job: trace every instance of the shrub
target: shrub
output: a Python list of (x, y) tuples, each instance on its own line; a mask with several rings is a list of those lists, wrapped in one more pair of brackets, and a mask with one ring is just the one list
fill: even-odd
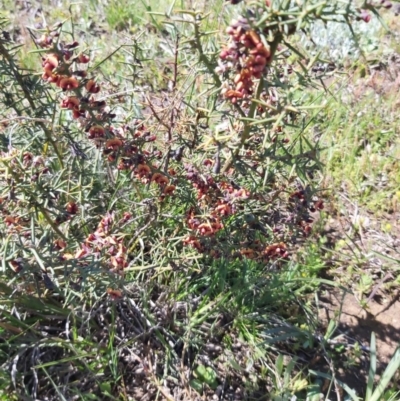
[[(12, 309), (34, 319), (45, 311), (60, 338), (53, 344), (46, 340), (46, 356), (54, 352), (65, 366), (75, 352), (68, 342), (75, 343), (83, 332), (91, 340), (78, 346), (94, 364), (91, 338), (115, 324), (116, 308), (127, 308), (144, 326), (135, 342), (155, 331), (155, 343), (165, 351), (153, 371), (144, 364), (145, 376), (159, 389), (159, 376), (176, 375), (176, 362), (189, 346), (196, 348), (196, 341), (189, 337), (193, 331), (207, 339), (215, 323), (217, 335), (228, 341), (222, 327), (228, 326), (248, 339), (253, 336), (247, 328), (261, 323), (266, 310), (287, 316), (287, 304), (293, 301), (303, 272), (291, 260), (297, 244), (312, 234), (312, 212), (324, 209), (323, 195), (314, 186), (319, 165), (317, 144), (309, 142), (303, 132), (324, 103), (320, 98), (313, 98), (309, 91), (326, 73), (316, 74), (313, 69), (319, 58), (297, 50), (297, 43), (316, 21), (337, 21), (350, 27), (358, 20), (366, 22), (377, 9), (368, 3), (363, 10), (340, 2), (294, 1), (253, 1), (246, 7), (238, 6), (238, 15), (224, 32), (205, 32), (207, 17), (197, 11), (169, 9), (153, 42), (145, 42), (146, 31), (135, 34), (131, 41), (101, 60), (95, 60), (91, 46), (85, 46), (70, 21), (31, 32), (41, 61), (40, 71), (23, 70), (19, 65), (18, 47), (4, 31), (0, 44), (0, 100), (5, 107), (2, 112), (0, 201), (3, 295), (13, 307), (4, 309), (20, 334), (30, 334), (24, 319), (12, 317)], [(12, 380), (17, 391), (36, 397), (40, 381), (43, 394), (58, 394), (62, 385), (68, 398), (78, 391), (76, 384), (64, 383), (62, 373), (49, 376), (50, 357), (44, 361), (28, 346), (19, 354), (10, 334), (4, 361), (13, 361)], [(95, 367), (79, 361), (72, 367), (71, 382), (79, 370), (90, 372), (88, 382), (78, 390), (115, 393), (120, 381), (117, 356), (98, 351), (115, 383), (100, 386)], [(101, 301), (108, 311), (91, 326), (84, 318)], [(197, 372), (207, 371), (213, 391), (219, 382), (210, 368), (203, 370), (197, 361)], [(175, 318), (178, 302), (186, 302), (185, 319)], [(110, 350), (114, 350), (117, 326), (109, 329)], [(74, 333), (60, 329), (70, 320), (70, 312), (75, 322)], [(31, 358), (25, 372), (16, 354)], [(35, 330), (34, 350), (38, 350), (41, 333)], [(126, 22), (109, 22), (122, 30)], [(36, 294), (47, 299), (35, 304)], [(106, 64), (115, 75), (107, 74)], [(15, 369), (24, 372), (17, 378)]]

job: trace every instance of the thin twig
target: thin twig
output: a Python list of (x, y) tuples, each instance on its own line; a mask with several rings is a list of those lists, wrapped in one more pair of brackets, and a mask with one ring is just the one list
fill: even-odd
[(25, 120), (30, 121), (44, 123), (49, 124), (53, 123), (50, 121), (45, 119), (28, 117), (26, 116), (15, 116), (17, 117), (13, 117), (2, 120), (0, 120), (0, 124), (2, 124), (17, 120)]
[[(175, 119), (177, 111), (174, 103), (170, 113), (170, 118), (169, 125), (167, 133), (167, 145), (165, 162), (164, 167), (165, 174), (168, 170), (169, 163), (171, 155), (171, 150), (173, 135), (173, 131), (175, 124)], [(172, 86), (171, 91), (174, 93), (176, 90), (178, 75), (178, 66), (179, 44), (179, 34), (177, 34), (176, 39), (174, 53), (173, 77), (172, 82)]]
[[(231, 157), (226, 161), (222, 169), (222, 174), (226, 173), (239, 153), (249, 136), (251, 131), (251, 127), (250, 122), (245, 122), (245, 126), (240, 138), (240, 142), (237, 146)], [(249, 112), (248, 116), (254, 119), (256, 115), (258, 104), (257, 102), (252, 102)], [(264, 84), (264, 80), (261, 78), (258, 85), (257, 90), (255, 97), (258, 100), (261, 94)]]

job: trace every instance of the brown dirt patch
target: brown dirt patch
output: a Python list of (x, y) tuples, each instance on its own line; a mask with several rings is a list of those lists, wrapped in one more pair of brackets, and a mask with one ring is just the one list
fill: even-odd
[[(357, 342), (363, 346), (363, 351), (368, 351), (372, 332), (376, 334), (377, 363), (377, 373), (382, 374), (400, 342), (400, 289), (390, 295), (378, 290), (367, 301), (367, 305), (364, 309), (354, 294), (334, 289), (325, 290), (319, 297), (319, 318), (326, 328), (332, 319), (338, 324), (335, 333), (339, 342), (353, 344)], [(360, 359), (359, 364), (351, 369), (339, 366), (336, 373), (337, 378), (361, 394), (365, 392), (369, 366), (369, 353), (365, 352)]]
[(320, 297), (320, 319), (327, 323), (332, 319), (337, 321), (339, 330), (346, 333), (347, 336), (355, 339), (365, 346), (369, 345), (372, 331), (375, 332), (377, 340), (377, 357), (380, 364), (386, 365), (390, 360), (394, 352), (400, 341), (400, 290), (390, 296), (379, 291), (377, 291), (375, 296), (367, 303), (367, 307), (363, 308), (360, 303), (352, 293), (343, 293), (336, 290), (335, 291), (326, 293)]

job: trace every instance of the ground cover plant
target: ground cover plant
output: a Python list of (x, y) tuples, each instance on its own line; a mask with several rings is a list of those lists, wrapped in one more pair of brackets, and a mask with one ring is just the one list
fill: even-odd
[[(366, 309), (378, 290), (397, 291), (398, 263), (393, 235), (398, 193), (397, 161), (398, 99), (394, 90), (381, 93), (387, 64), (396, 72), (395, 33), (380, 36), (394, 6), (391, 2), (271, 1), (192, 2), (140, 3), (135, 10), (125, 2), (90, 1), (87, 5), (56, 2), (6, 4), (1, 18), (0, 59), (1, 142), (0, 221), (1, 254), (0, 389), (1, 399), (80, 400), (104, 399), (117, 400), (244, 400), (397, 399), (399, 351), (391, 348), (387, 366), (377, 363), (375, 334), (368, 333), (369, 346), (342, 334), (336, 316), (323, 323), (318, 313), (324, 294), (347, 290), (359, 295), (358, 307)], [(316, 32), (342, 30), (349, 46), (338, 56), (337, 43), (319, 43)], [(385, 104), (363, 119), (375, 96), (384, 94)], [(342, 211), (345, 202), (365, 208), (351, 216)], [(362, 236), (368, 229), (381, 237), (369, 246)], [(364, 209), (375, 213), (367, 225)], [(374, 193), (378, 181), (384, 190)]]

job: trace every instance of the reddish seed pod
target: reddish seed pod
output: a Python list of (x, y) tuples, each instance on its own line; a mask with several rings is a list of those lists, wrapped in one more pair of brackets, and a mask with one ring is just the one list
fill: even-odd
[(258, 47), (259, 44), (263, 45), (262, 44), (260, 41), (259, 35), (254, 31), (248, 31), (247, 34), (249, 38), (254, 44), (254, 45)]
[(233, 90), (229, 90), (226, 94), (226, 97), (231, 98), (229, 97), (233, 97), (242, 98), (243, 96), (243, 94), (241, 92)]

